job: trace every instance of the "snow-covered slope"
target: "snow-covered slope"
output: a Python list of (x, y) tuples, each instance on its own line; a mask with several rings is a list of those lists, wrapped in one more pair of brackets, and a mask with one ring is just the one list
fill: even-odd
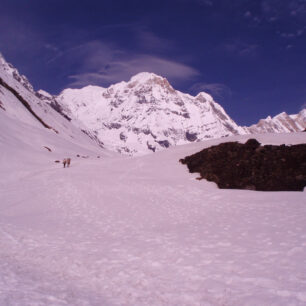
[[(29, 151), (25, 148), (31, 148), (40, 151), (47, 151), (46, 147), (50, 148), (53, 152), (62, 154), (62, 155), (75, 153), (86, 154), (83, 152), (103, 152), (97, 142), (92, 140), (80, 130), (80, 128), (72, 125), (69, 120), (61, 115), (56, 111), (46, 102), (38, 98), (31, 85), (25, 77), (20, 75), (16, 69), (5, 61), (0, 55), (0, 111), (1, 149), (1, 158), (5, 159), (8, 158), (5, 144), (13, 142), (15, 150), (19, 152), (20, 155), (25, 154)], [(12, 165), (7, 164), (8, 168)]]
[(269, 116), (265, 119), (261, 119), (258, 123), (250, 126), (251, 127), (246, 127), (246, 131), (253, 134), (262, 133), (282, 133), (297, 132), (302, 131), (306, 129), (306, 109), (302, 109), (298, 114), (294, 115), (288, 115), (287, 113), (283, 112), (277, 115), (272, 118)]
[(152, 73), (139, 73), (128, 82), (122, 82), (106, 88), (91, 86), (80, 89), (65, 89), (56, 99), (68, 116), (82, 123), (90, 131), (94, 132), (97, 136), (107, 147), (119, 152), (125, 152), (131, 154), (140, 154), (161, 150), (170, 146), (213, 138), (245, 133), (243, 128), (239, 127), (226, 113), (222, 107), (214, 101), (211, 96), (203, 92), (194, 97), (180, 92), (174, 89), (165, 78), (156, 75)]
[(290, 115), (290, 116), (296, 123), (297, 124), (304, 130), (306, 129), (306, 109), (301, 110), (297, 115)]
[[(71, 168), (65, 169), (54, 163), (49, 152), (42, 152), (29, 145), (16, 147), (9, 128), (6, 136), (1, 133), (0, 178), (0, 305), (18, 306), (23, 305), (110, 305), (193, 306), (198, 305), (221, 306), (270, 305), (285, 306), (290, 305), (301, 306), (306, 304), (306, 217), (305, 192), (261, 192), (217, 189), (214, 183), (196, 180), (178, 160), (209, 146), (218, 144), (226, 138), (170, 148), (161, 152), (140, 157), (129, 158), (121, 156), (73, 160)], [(300, 143), (306, 139), (304, 133), (286, 134), (262, 134), (256, 138), (264, 144)], [(32, 144), (32, 135), (22, 129), (22, 137), (25, 144)], [(246, 141), (248, 136), (236, 136), (225, 139), (229, 141)], [(15, 162), (17, 158), (21, 161), (16, 168)], [(29, 157), (36, 162), (29, 163)]]

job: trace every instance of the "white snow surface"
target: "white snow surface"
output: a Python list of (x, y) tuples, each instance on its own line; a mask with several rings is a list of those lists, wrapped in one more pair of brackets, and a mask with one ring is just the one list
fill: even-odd
[[(97, 152), (61, 139), (54, 133), (49, 135), (53, 152), (40, 148), (47, 131), (11, 119), (0, 109), (0, 274), (0, 305), (134, 305), (209, 305), (213, 306), (266, 305), (306, 305), (306, 192), (264, 192), (218, 189), (214, 183), (196, 180), (178, 160), (202, 149), (221, 142), (236, 140), (245, 142), (249, 136), (237, 136), (174, 147), (154, 154), (130, 158), (107, 153), (97, 159)], [(305, 133), (255, 135), (262, 144), (305, 143)], [(65, 157), (69, 153), (72, 158), (71, 168), (64, 168), (53, 161)], [(76, 152), (89, 158), (75, 158)]]

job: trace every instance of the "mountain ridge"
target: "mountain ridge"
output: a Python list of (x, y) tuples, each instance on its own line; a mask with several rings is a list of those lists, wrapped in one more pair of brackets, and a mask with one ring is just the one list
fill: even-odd
[[(284, 112), (273, 117), (268, 117), (249, 127), (238, 126), (228, 115), (221, 105), (216, 102), (211, 95), (201, 91), (195, 96), (175, 90), (166, 78), (150, 72), (142, 72), (135, 75), (128, 81), (123, 81), (112, 85), (107, 88), (91, 85), (78, 89), (66, 88), (58, 95), (52, 95), (43, 90), (35, 91), (27, 78), (19, 73), (17, 69), (6, 61), (0, 53), (0, 65), (3, 71), (2, 75), (9, 86), (13, 86), (17, 92), (23, 92), (24, 97), (35, 95), (35, 103), (44, 108), (48, 105), (61, 115), (76, 128), (81, 130), (101, 146), (105, 146), (110, 150), (130, 155), (136, 155), (159, 151), (171, 146), (240, 134), (297, 132), (306, 129), (306, 109), (302, 110), (299, 114), (289, 115)], [(1, 101), (1, 110), (6, 107)], [(46, 108), (44, 112), (50, 112)]]
[[(23, 136), (25, 132), (29, 133), (32, 142), (27, 144), (36, 148), (48, 147), (58, 151), (63, 151), (72, 144), (76, 151), (85, 149), (100, 151), (102, 144), (89, 133), (86, 133), (79, 127), (72, 126), (62, 113), (49, 103), (42, 99), (29, 82), (26, 77), (19, 74), (18, 70), (6, 62), (0, 54), (0, 105), (1, 127), (3, 131), (3, 136), (7, 134), (14, 138), (19, 145), (23, 146)], [(61, 143), (62, 148), (54, 147), (56, 143)], [(66, 151), (68, 155), (71, 152)]]
[[(284, 113), (263, 119), (249, 127), (239, 126), (230, 118), (221, 105), (214, 101), (211, 95), (201, 92), (194, 96), (174, 89), (167, 79), (150, 72), (142, 72), (134, 76), (127, 82), (123, 81), (107, 88), (89, 85), (80, 89), (66, 89), (54, 98), (64, 110), (67, 116), (74, 117), (75, 120), (80, 121), (96, 133), (97, 137), (101, 137), (103, 142), (110, 145), (110, 141), (101, 132), (110, 134), (111, 142), (115, 144), (112, 149), (119, 152), (131, 154), (146, 153), (150, 151), (157, 151), (169, 146), (213, 138), (224, 137), (237, 134), (276, 133), (298, 132), (304, 130), (306, 126), (305, 110), (295, 115), (288, 115)], [(168, 126), (168, 130), (175, 130), (175, 136), (162, 127), (156, 132), (156, 126), (162, 126), (156, 118), (163, 118), (163, 124)], [(128, 142), (130, 136), (143, 146), (132, 145)], [(134, 129), (134, 135), (123, 130), (119, 133), (110, 130), (120, 130), (122, 126), (129, 132)], [(118, 117), (114, 116), (114, 109), (123, 107)], [(164, 113), (171, 113), (174, 118), (164, 117)], [(176, 126), (175, 120), (181, 120), (181, 127)], [(132, 110), (128, 112), (122, 105), (129, 106)], [(146, 105), (150, 105), (145, 114), (142, 112)], [(140, 104), (144, 107), (139, 109), (136, 104)], [(140, 137), (141, 133), (151, 136)], [(195, 108), (192, 112), (190, 109), (192, 104)], [(104, 122), (100, 126), (96, 121)], [(134, 120), (136, 116), (141, 118), (138, 120)], [(134, 128), (129, 122), (133, 121)], [(190, 120), (191, 124), (185, 124)], [(201, 114), (199, 118), (196, 113)], [(149, 118), (153, 115), (153, 119)]]
[(273, 117), (269, 116), (265, 119), (260, 119), (258, 123), (254, 124), (249, 127), (244, 127), (252, 134), (258, 133), (285, 132), (294, 132), (303, 131), (306, 127), (306, 109), (302, 109), (298, 114), (289, 115), (285, 112), (280, 113)]
[(157, 151), (175, 145), (196, 141), (245, 133), (243, 128), (239, 127), (227, 114), (220, 104), (215, 102), (209, 94), (203, 92), (194, 97), (176, 90), (171, 85), (168, 80), (153, 73), (142, 72), (134, 76), (127, 82), (121, 82), (106, 88), (95, 86), (88, 86), (81, 89), (67, 89), (54, 99), (64, 108), (66, 116), (73, 117), (74, 121), (80, 121), (96, 134), (106, 145), (111, 146), (116, 151), (133, 155)]

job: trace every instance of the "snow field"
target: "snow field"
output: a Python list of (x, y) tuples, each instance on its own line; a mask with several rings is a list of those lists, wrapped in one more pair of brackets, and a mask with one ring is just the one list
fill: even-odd
[[(199, 149), (204, 144), (195, 144), (191, 146), (182, 146), (151, 155), (135, 158), (105, 157), (101, 159), (73, 159), (71, 168), (63, 170), (62, 165), (50, 163), (43, 168), (41, 164), (33, 165), (33, 169), (25, 169), (26, 176), (20, 177), (16, 169), (16, 180), (0, 180), (0, 305), (305, 305), (306, 301), (306, 222), (305, 192), (281, 192), (275, 193), (217, 189), (214, 183), (195, 180), (196, 175), (190, 175), (185, 167), (178, 163), (178, 159)], [(35, 153), (38, 160), (46, 161), (45, 157)], [(204, 145), (219, 142), (215, 140)]]

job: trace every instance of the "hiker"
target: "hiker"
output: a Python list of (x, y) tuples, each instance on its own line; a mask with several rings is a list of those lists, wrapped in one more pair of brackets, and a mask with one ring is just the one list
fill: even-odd
[(71, 159), (69, 158), (64, 158), (63, 161), (63, 165), (65, 169), (67, 163), (67, 167), (69, 167), (71, 162)]

